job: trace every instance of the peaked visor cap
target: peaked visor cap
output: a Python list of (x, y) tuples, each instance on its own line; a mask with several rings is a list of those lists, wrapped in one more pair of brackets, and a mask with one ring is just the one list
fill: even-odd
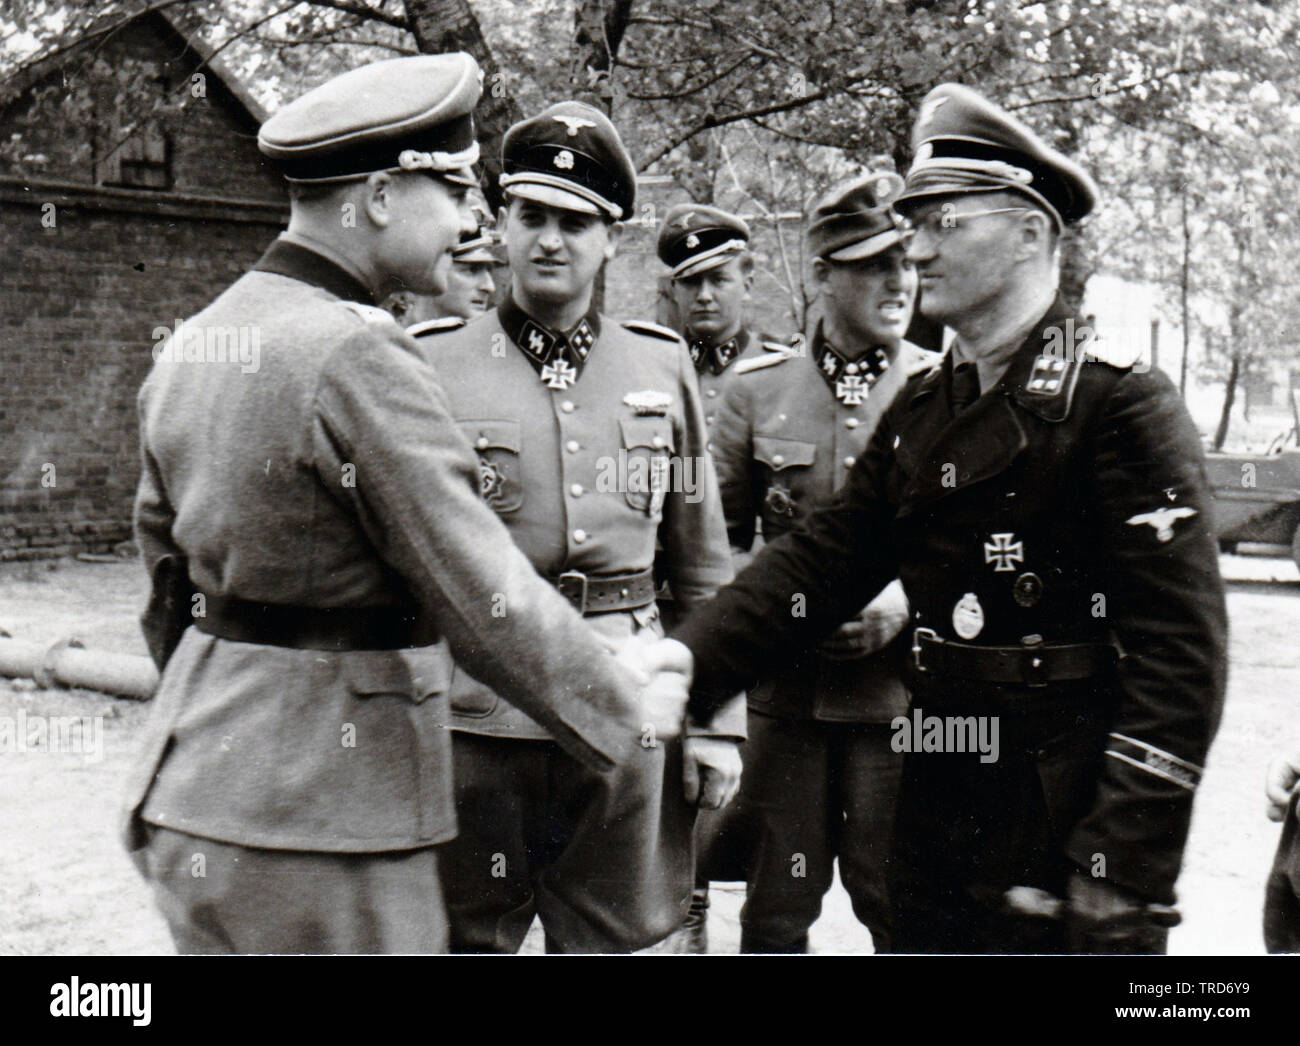
[(676, 205), (669, 210), (658, 235), (657, 254), (661, 261), (670, 268), (672, 277), (678, 279), (719, 267), (746, 250), (751, 233), (747, 223), (738, 216), (709, 205), (687, 203)]
[(503, 141), (503, 172), (499, 181), (507, 195), (534, 200), (554, 207), (605, 216), (616, 221), (632, 217), (637, 173), (616, 129), (605, 115), (593, 107), (577, 101), (565, 101), (552, 106), (536, 116), (510, 126)]
[(933, 89), (924, 99), (911, 137), (915, 157), (896, 207), (905, 214), (916, 208), (927, 197), (978, 192), (1015, 191), (1043, 205), (1061, 226), (1079, 221), (1095, 208), (1098, 192), (1093, 180), (1084, 168), (1041, 140), (1027, 125), (969, 88), (956, 84), (943, 84)]
[(285, 105), (262, 125), (257, 139), (261, 152), (278, 163), (288, 182), (319, 183), (353, 180), (381, 170), (428, 171), (460, 184), (478, 185), (469, 167), (479, 159), (471, 113), (481, 94), (482, 72), (472, 55), (459, 53), (411, 56), (375, 62), (341, 74)]
[(494, 263), (498, 260), (492, 251), (495, 241), (492, 228), (482, 225), (475, 231), (461, 234), (459, 241), (452, 251), (453, 261), (471, 263), (487, 262)]
[(903, 188), (903, 179), (893, 171), (875, 171), (856, 177), (837, 186), (824, 196), (815, 208), (807, 232), (808, 248), (813, 256), (836, 262), (855, 261), (871, 257), (901, 242), (906, 234), (905, 223), (892, 207)]

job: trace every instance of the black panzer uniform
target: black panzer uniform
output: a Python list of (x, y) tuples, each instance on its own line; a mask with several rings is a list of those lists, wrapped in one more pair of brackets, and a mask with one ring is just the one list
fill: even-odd
[[(1164, 376), (1060, 350), (1064, 334), (1084, 327), (1058, 299), (1017, 351), (1001, 380), (964, 410), (954, 407), (952, 361), (908, 380), (838, 493), (800, 529), (768, 546), (750, 567), (674, 632), (696, 655), (696, 712), (790, 663), (898, 575), (914, 610), (913, 655), (907, 677), (915, 715), (997, 717), (998, 754), (913, 751), (906, 757), (891, 874), (899, 951), (1057, 951), (1070, 949), (1061, 920), (1015, 916), (1006, 910), (1006, 891), (1024, 885), (1064, 898), (1070, 868), (1098, 874), (1156, 904), (1171, 904), (1201, 767), (1217, 725), (1225, 686), (1226, 616), (1200, 441), (1176, 390)], [(1145, 948), (1163, 949), (1159, 931)]]

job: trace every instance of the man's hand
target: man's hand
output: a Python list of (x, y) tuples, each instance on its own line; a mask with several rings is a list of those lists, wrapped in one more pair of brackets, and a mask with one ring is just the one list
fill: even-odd
[(721, 738), (690, 736), (683, 741), (684, 759), (683, 777), (686, 801), (703, 809), (719, 809), (726, 806), (734, 797), (739, 787), (742, 765), (738, 741)]
[(900, 581), (895, 580), (883, 589), (876, 598), (853, 618), (839, 626), (818, 648), (822, 655), (834, 660), (849, 660), (864, 657), (881, 649), (897, 636), (909, 621), (910, 609)]
[(634, 634), (617, 649), (616, 657), (631, 673), (640, 687), (642, 729), (661, 741), (675, 738), (681, 734), (693, 671), (693, 658), (688, 648), (676, 640), (657, 638), (650, 631)]
[(1266, 791), (1268, 800), (1267, 815), (1271, 820), (1280, 822), (1284, 819), (1292, 797), (1300, 780), (1300, 750), (1274, 759), (1269, 767), (1266, 779)]

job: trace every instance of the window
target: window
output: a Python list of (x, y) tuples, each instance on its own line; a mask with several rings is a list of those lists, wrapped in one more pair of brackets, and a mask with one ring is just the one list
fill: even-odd
[(99, 183), (103, 185), (155, 189), (168, 189), (171, 185), (170, 147), (167, 138), (160, 125), (149, 123), (129, 132), (123, 141), (120, 130), (110, 137), (110, 141), (119, 143), (99, 165)]

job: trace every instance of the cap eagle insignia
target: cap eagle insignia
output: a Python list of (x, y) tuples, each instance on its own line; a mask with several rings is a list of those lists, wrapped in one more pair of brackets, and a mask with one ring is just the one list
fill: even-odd
[(582, 117), (562, 114), (554, 114), (553, 119), (566, 125), (568, 136), (575, 137), (582, 128), (596, 128), (595, 122)]

